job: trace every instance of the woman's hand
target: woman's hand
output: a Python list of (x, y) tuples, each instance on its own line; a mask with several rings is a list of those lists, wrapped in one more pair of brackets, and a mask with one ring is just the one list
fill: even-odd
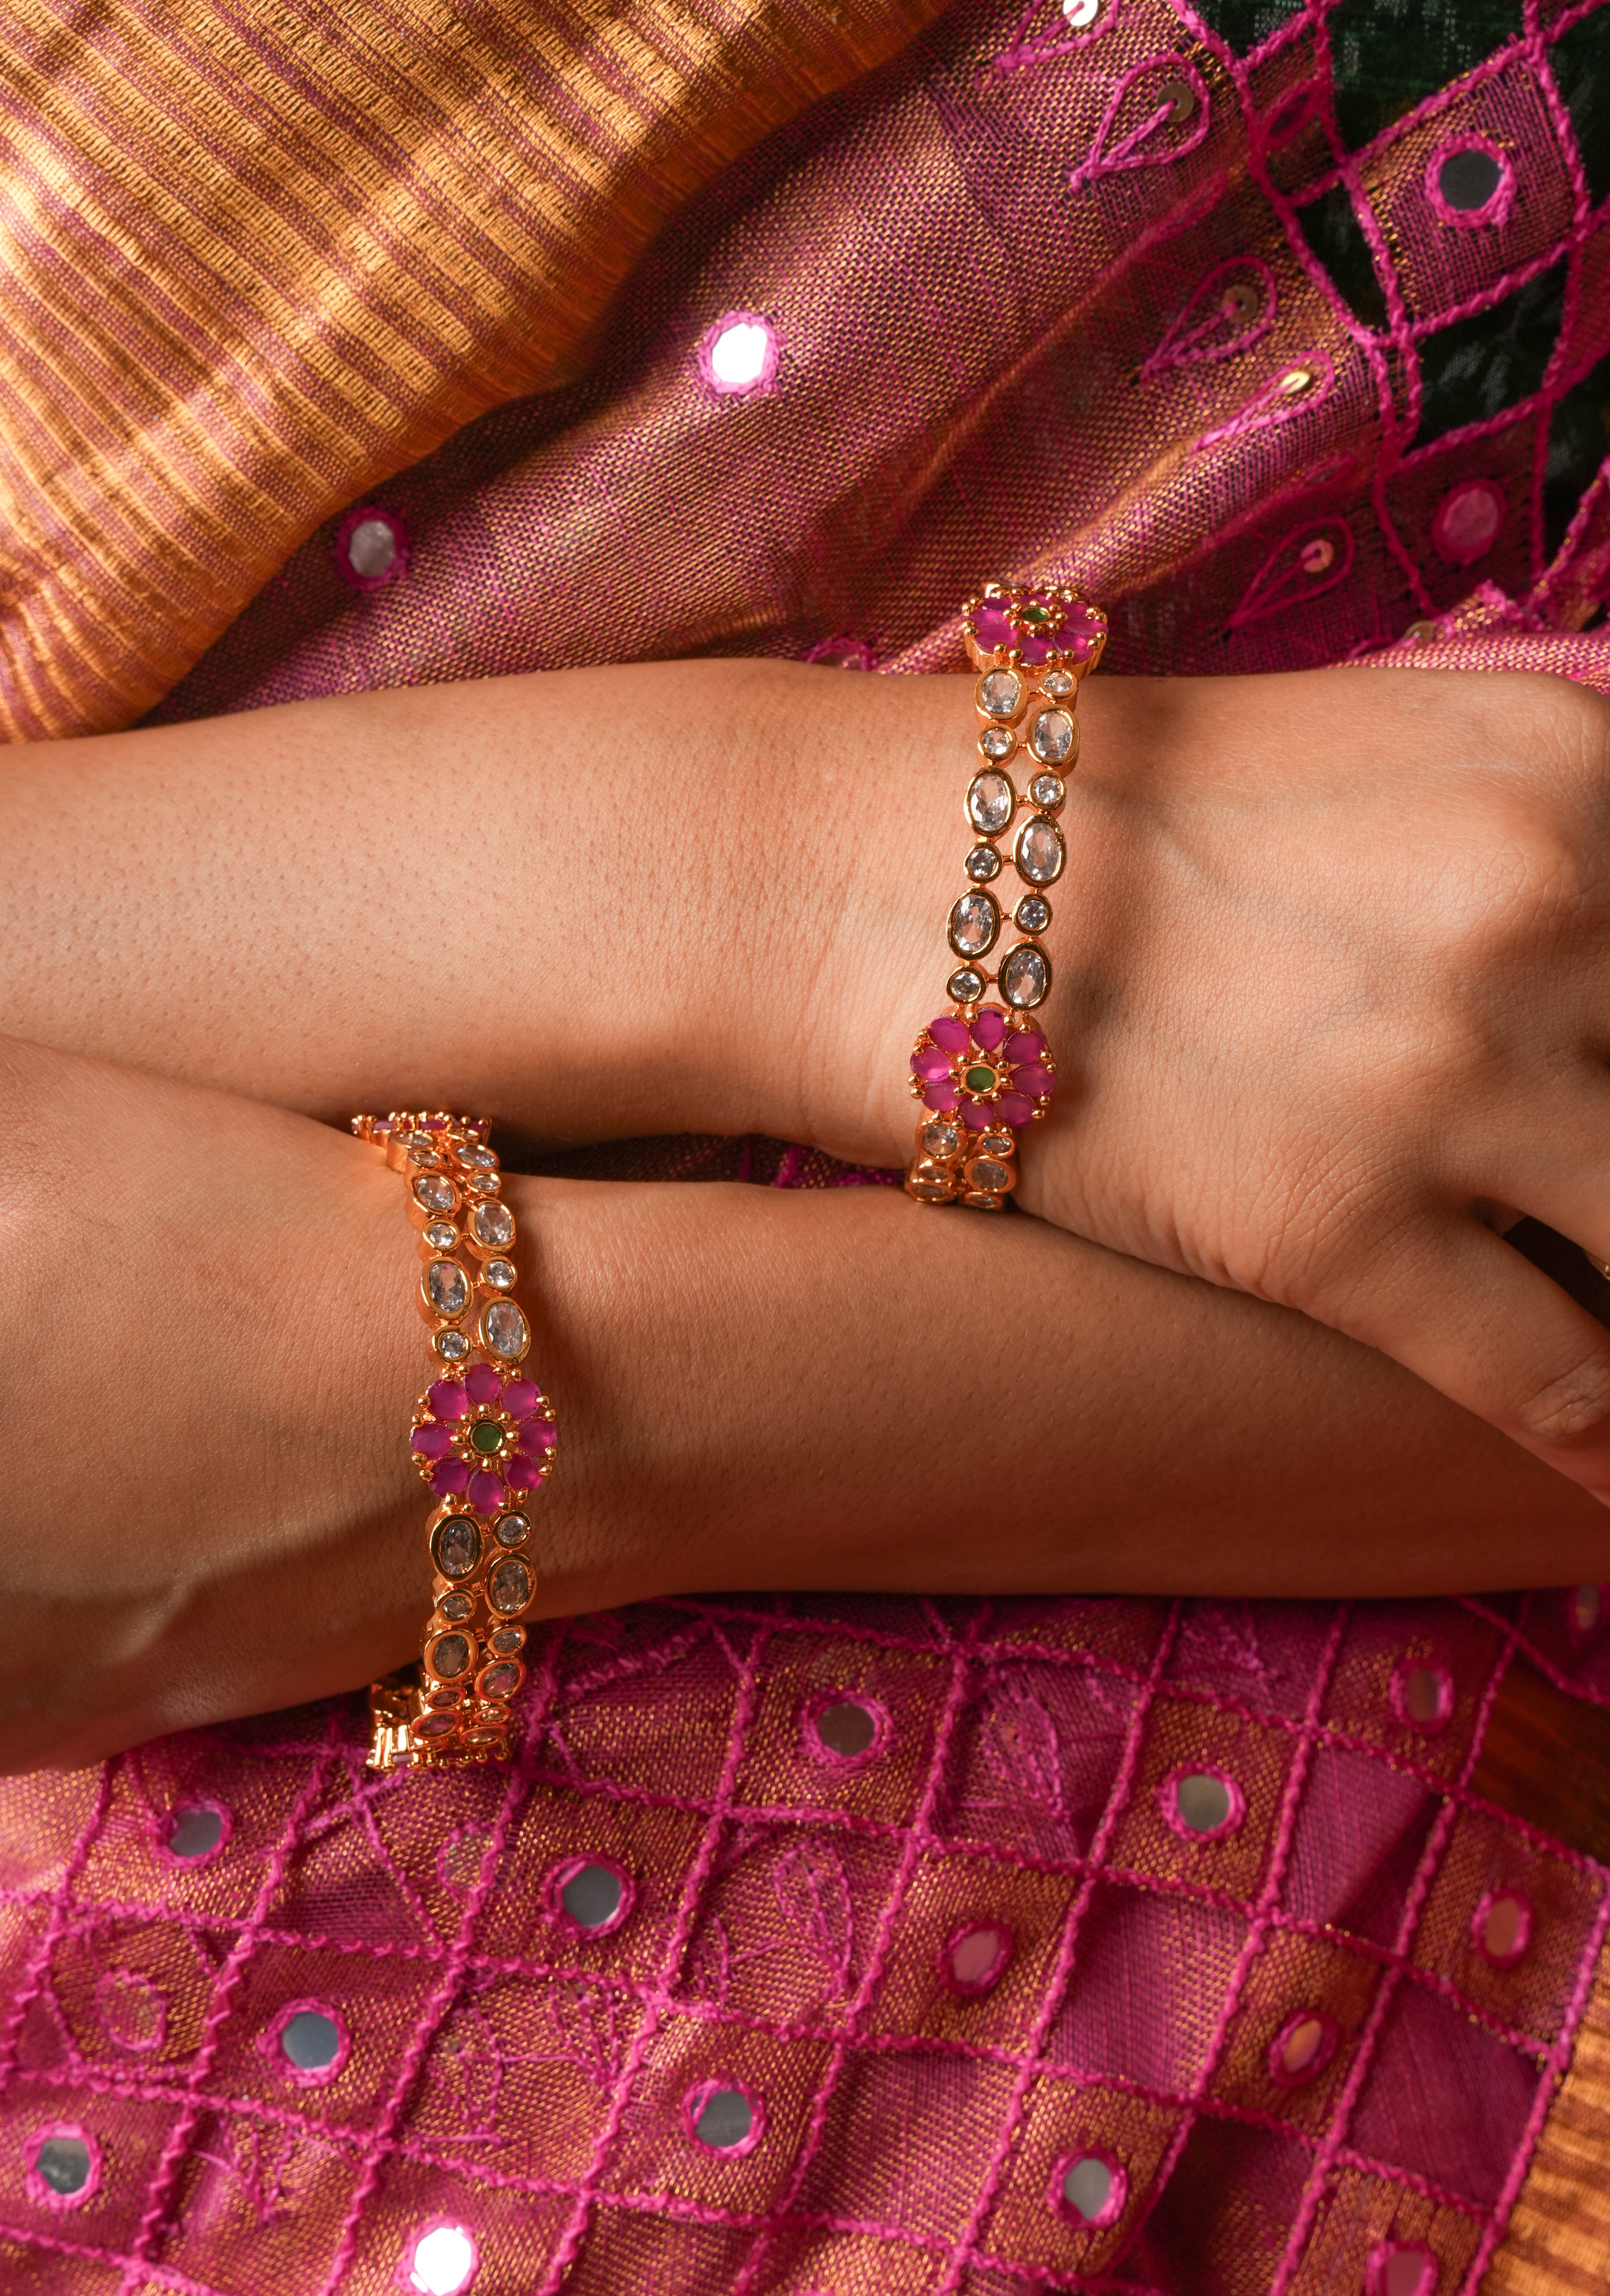
[[(555, 1400), (563, 1447), (538, 1505), (539, 1609), (549, 1616), (730, 1586), (976, 1593), (1411, 1594), (1595, 1575), (1603, 1516), (1591, 1500), (1384, 1359), (1297, 1316), (1117, 1256), (1035, 1221), (930, 1218), (883, 1187), (812, 1196), (749, 1187), (556, 1184), (509, 1177), (537, 1374)], [(0, 1564), (0, 1770), (82, 1763), (157, 1733), (346, 1690), (415, 1654), (430, 1593), (423, 1531), (431, 1501), (407, 1461), (408, 1412), (430, 1377), (398, 1176), (351, 1137), (259, 1104), (0, 1040), (0, 1423), (8, 1460)]]
[(1051, 1119), (1023, 1156), (1026, 1205), (1109, 1245), (1293, 1307), (1384, 1351), (1597, 1494), (1610, 1500), (1610, 1334), (1500, 1238), (1522, 1211), (1610, 1259), (1610, 709), (1589, 692), (1551, 677), (1346, 672), (1180, 684), (1135, 681), (1087, 688), (1085, 758), (1065, 821), (1072, 858), (1056, 920), (1061, 982), (1052, 1035), (1065, 1080)]

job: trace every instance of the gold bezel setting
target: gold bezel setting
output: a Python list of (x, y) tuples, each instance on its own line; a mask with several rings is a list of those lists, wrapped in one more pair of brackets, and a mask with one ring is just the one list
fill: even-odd
[[(1080, 748), (1076, 708), (1080, 684), (1100, 660), (1107, 637), (1106, 616), (1064, 585), (1007, 585), (991, 580), (963, 605), (961, 621), (965, 649), (974, 670), (975, 759), (962, 804), (972, 840), (962, 865), (968, 882), (946, 915), (946, 945), (957, 961), (945, 986), (952, 1008), (920, 1032), (913, 1049), (910, 1089), (923, 1108), (906, 1188), (916, 1201), (1001, 1210), (1017, 1185), (1016, 1130), (1047, 1114), (1056, 1068), (1034, 1017), (1051, 994), (1054, 967), (1039, 937), (1052, 921), (1046, 890), (1062, 881), (1067, 864), (1066, 835), (1059, 822)], [(983, 857), (1008, 845), (1015, 873), (1026, 890), (1014, 906), (987, 890), (1000, 875)], [(980, 800), (992, 777), (1004, 784), (1013, 804), (999, 821)], [(990, 918), (989, 938), (970, 947), (957, 938), (959, 923)], [(1017, 939), (1000, 953), (992, 972), (982, 963), (998, 950), (1009, 911)], [(1018, 755), (1029, 760), (1022, 789), (1008, 767)], [(1032, 924), (1015, 912), (1032, 900)]]
[[(414, 1410), (410, 1444), (416, 1468), (437, 1496), (424, 1527), (432, 1593), (417, 1663), (372, 1684), (370, 1767), (381, 1770), (456, 1767), (509, 1758), (512, 1698), (529, 1677), (522, 1618), (538, 1598), (530, 1504), (551, 1472), (558, 1447), (550, 1403), (521, 1368), (531, 1349), (531, 1320), (515, 1298), (515, 1219), (499, 1200), (501, 1176), (483, 1122), (440, 1111), (354, 1118), (352, 1128), (406, 1178), (406, 1210), (418, 1245), (415, 1304), (431, 1331), (432, 1384)], [(479, 1219), (495, 1205), (494, 1242), (476, 1232)]]

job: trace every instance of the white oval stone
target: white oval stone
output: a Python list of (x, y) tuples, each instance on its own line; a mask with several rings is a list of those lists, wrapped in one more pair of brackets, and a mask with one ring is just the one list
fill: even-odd
[(458, 1580), (471, 1574), (481, 1560), (481, 1540), (478, 1526), (469, 1517), (452, 1515), (439, 1522), (431, 1540), (433, 1559), (443, 1578)]
[(977, 1189), (1000, 1193), (1011, 1186), (1012, 1175), (1008, 1168), (998, 1161), (988, 1158), (976, 1159), (969, 1168), (968, 1174), (969, 1184)]
[(472, 1655), (472, 1645), (468, 1636), (460, 1632), (450, 1632), (438, 1637), (430, 1649), (428, 1659), (429, 1669), (439, 1680), (457, 1679), (468, 1671)]
[(942, 1121), (937, 1121), (925, 1126), (922, 1136), (923, 1146), (929, 1155), (941, 1158), (953, 1154), (960, 1144), (960, 1136), (956, 1127)]
[(452, 1184), (445, 1176), (435, 1174), (422, 1174), (413, 1183), (413, 1191), (416, 1201), (425, 1209), (431, 1211), (449, 1212), (456, 1208), (456, 1194)]
[(532, 1587), (529, 1567), (517, 1557), (508, 1556), (496, 1564), (487, 1579), (487, 1598), (491, 1609), (509, 1615), (525, 1607), (531, 1598)]
[(1052, 698), (1060, 700), (1068, 696), (1073, 691), (1073, 679), (1066, 670), (1054, 669), (1047, 674), (1042, 682), (1044, 692)]
[(1062, 709), (1055, 708), (1042, 711), (1035, 719), (1030, 734), (1030, 744), (1035, 756), (1045, 764), (1060, 765), (1068, 758), (1074, 742), (1074, 722), (1072, 717)]
[(967, 820), (983, 836), (995, 836), (1009, 824), (1016, 806), (1015, 791), (1009, 778), (1005, 774), (986, 770), (975, 775), (969, 786), (966, 801)]
[(497, 1169), (497, 1159), (494, 1152), (481, 1145), (471, 1144), (464, 1146), (458, 1151), (459, 1160), (466, 1168), (481, 1169)]
[(1015, 1010), (1030, 1010), (1043, 1002), (1050, 987), (1050, 967), (1042, 951), (1029, 944), (1022, 944), (1010, 952), (1001, 970), (999, 984), (1002, 996)]
[(971, 957), (984, 955), (992, 947), (999, 931), (1000, 912), (993, 897), (986, 891), (977, 890), (965, 893), (953, 905), (949, 922), (949, 938), (951, 947), (959, 955)]
[(978, 691), (980, 707), (989, 717), (1009, 720), (1017, 714), (1023, 705), (1023, 682), (1016, 673), (1008, 669), (998, 669), (988, 673), (980, 680)]
[(470, 1300), (470, 1284), (464, 1271), (451, 1260), (435, 1260), (427, 1264), (423, 1277), (427, 1302), (434, 1314), (446, 1319), (454, 1319), (463, 1314)]
[(526, 1317), (518, 1305), (511, 1300), (500, 1299), (487, 1304), (481, 1320), (482, 1339), (489, 1350), (502, 1361), (512, 1362), (520, 1360), (529, 1348), (530, 1333)]
[(1041, 887), (1055, 882), (1063, 873), (1066, 856), (1064, 839), (1057, 824), (1042, 817), (1033, 817), (1024, 824), (1016, 841), (1014, 859), (1019, 874), (1030, 884)]
[(483, 1245), (495, 1250), (505, 1249), (513, 1241), (514, 1230), (513, 1216), (505, 1205), (497, 1201), (487, 1201), (476, 1204), (472, 1215), (472, 1228), (476, 1240)]

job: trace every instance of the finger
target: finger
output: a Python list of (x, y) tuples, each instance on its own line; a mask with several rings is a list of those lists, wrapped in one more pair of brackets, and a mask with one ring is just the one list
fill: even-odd
[(1610, 1505), (1610, 1332), (1491, 1230), (1463, 1217), (1432, 1220), (1376, 1255), (1354, 1291), (1352, 1308), (1338, 1326), (1376, 1348)]

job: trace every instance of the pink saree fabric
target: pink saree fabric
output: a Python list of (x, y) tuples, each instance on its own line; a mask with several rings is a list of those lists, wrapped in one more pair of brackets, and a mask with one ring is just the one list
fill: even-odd
[[(1158, 2296), (1450, 2296), (1499, 2274), (1555, 2094), (1600, 2030), (1610, 1868), (1491, 1798), (1481, 1769), (1495, 1716), (1517, 1681), (1610, 1706), (1610, 1588), (1360, 1605), (846, 1598), (671, 1603), (543, 1630), (527, 1738), (508, 1770), (382, 1780), (365, 1774), (356, 1703), (165, 1741), (89, 1774), (0, 1788), (0, 2274), (8, 2291), (222, 2296), (474, 2288), (478, 2296), (1019, 2296), (1047, 2288)], [(984, 0), (954, 10), (895, 62), (773, 136), (694, 199), (616, 300), (583, 381), (486, 416), (355, 510), (391, 534), (390, 564), (363, 577), (345, 517), (303, 547), (162, 706), (172, 717), (398, 683), (690, 652), (761, 651), (894, 671), (955, 663), (954, 603), (983, 571), (1067, 575), (1110, 603), (1120, 670), (1251, 671), (1345, 660), (1547, 668), (1610, 687), (1604, 488), (1551, 549), (1543, 499), (1551, 412), (1610, 348), (1610, 239), (1552, 76), (1551, 46), (1585, 12), (1537, 4), (1491, 62), (1352, 155), (1334, 133), (1327, 5), (1302, 7), (1252, 53), (1233, 53), (1179, 0), (1106, 0), (1092, 15)], [(1524, 398), (1416, 447), (1425, 343), (1562, 266), (1558, 340)], [(1385, 316), (1357, 319), (1307, 246), (1298, 208), (1340, 184), (1362, 224)], [(1479, 225), (1439, 211), (1430, 163), (1460, 136), (1504, 152), (1512, 196)], [(1516, 2290), (1600, 2285), (1605, 2259), (1544, 2226), (1540, 2277)], [(724, 391), (711, 347), (739, 319), (770, 337), (754, 389)], [(688, 1149), (785, 1183), (837, 1177), (798, 1150)], [(297, 2061), (294, 2021), (322, 2020), (324, 2060)]]

